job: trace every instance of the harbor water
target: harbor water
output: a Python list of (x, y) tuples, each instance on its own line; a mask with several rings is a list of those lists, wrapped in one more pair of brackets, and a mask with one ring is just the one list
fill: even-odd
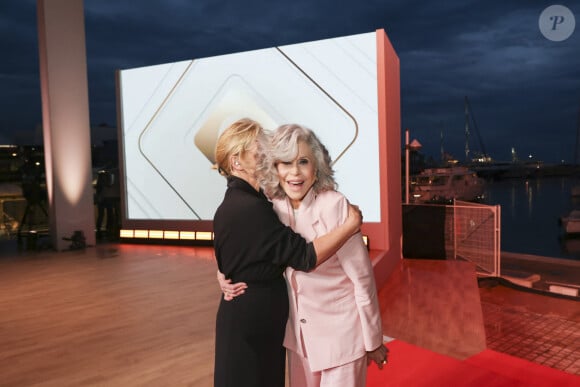
[[(580, 209), (580, 198), (573, 198), (571, 194), (572, 187), (580, 186), (580, 179), (576, 177), (541, 177), (529, 179), (520, 178), (486, 181), (484, 204), (501, 205), (501, 250), (507, 252), (576, 260), (580, 261), (580, 237), (566, 237), (559, 223), (560, 218), (568, 214), (573, 209)], [(3, 223), (0, 231), (0, 239), (13, 237), (24, 210), (26, 202), (22, 199), (17, 200), (2, 200), (2, 212)], [(34, 221), (35, 225), (47, 220), (40, 214), (35, 214), (43, 218)], [(3, 184), (4, 189), (9, 185)]]
[(544, 177), (528, 179), (521, 178), (500, 180), (487, 182), (484, 204), (501, 205), (501, 251), (568, 259), (580, 260), (580, 237), (572, 237), (566, 236), (561, 227), (559, 221), (562, 216), (566, 216), (571, 210), (580, 208), (580, 198), (572, 197), (571, 192), (572, 187), (580, 185), (580, 178), (568, 176), (564, 177)]

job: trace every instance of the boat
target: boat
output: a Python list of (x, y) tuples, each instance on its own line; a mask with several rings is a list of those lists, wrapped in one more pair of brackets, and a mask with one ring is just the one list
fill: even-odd
[(419, 174), (412, 177), (410, 184), (410, 199), (412, 203), (450, 203), (456, 200), (477, 202), (483, 200), (484, 196), (485, 180), (477, 175), (474, 171), (462, 166), (452, 166), (443, 168), (430, 168), (426, 169)]
[(568, 216), (561, 217), (561, 224), (563, 229), (567, 235), (576, 235), (580, 234), (580, 210), (572, 210)]

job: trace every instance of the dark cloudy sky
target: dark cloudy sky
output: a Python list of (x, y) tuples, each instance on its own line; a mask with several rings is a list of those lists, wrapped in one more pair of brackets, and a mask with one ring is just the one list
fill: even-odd
[[(91, 124), (116, 124), (115, 70), (368, 32), (384, 28), (400, 58), (401, 70), (402, 126), (423, 144), (423, 153), (439, 159), (443, 131), (443, 148), (463, 161), (465, 144), (464, 97), (469, 98), (477, 129), (472, 127), (470, 147), (473, 151), (484, 150), (497, 160), (509, 160), (512, 146), (520, 157), (532, 157), (549, 162), (573, 161), (580, 110), (580, 1), (525, 1), (505, 0), (501, 2), (466, 0), (431, 1), (373, 0), (221, 0), (85, 0), (90, 114)], [(0, 8), (0, 144), (30, 142), (41, 123), (40, 95), (35, 0), (2, 1)], [(555, 3), (567, 7), (575, 17), (576, 28), (566, 40), (558, 41), (547, 39), (539, 29), (539, 20), (543, 10)]]

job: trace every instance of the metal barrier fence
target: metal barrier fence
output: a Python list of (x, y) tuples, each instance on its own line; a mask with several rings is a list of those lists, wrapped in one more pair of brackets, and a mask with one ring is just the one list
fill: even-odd
[(452, 205), (412, 204), (403, 204), (403, 256), (407, 258), (432, 259), (460, 259), (475, 263), (478, 274), (488, 276), (500, 276), (500, 206), (457, 201)]
[(448, 207), (453, 211), (452, 221), (453, 251), (453, 258), (466, 260), (475, 263), (479, 274), (499, 277), (501, 273), (500, 263), (501, 223), (501, 207), (498, 205), (485, 205), (476, 203), (455, 201), (454, 205)]
[(40, 205), (30, 206), (24, 197), (13, 196), (15, 197), (4, 197), (0, 198), (0, 237), (8, 239), (18, 235), (19, 231), (29, 231), (41, 229), (46, 229), (48, 226), (48, 219), (45, 213), (46, 209)]

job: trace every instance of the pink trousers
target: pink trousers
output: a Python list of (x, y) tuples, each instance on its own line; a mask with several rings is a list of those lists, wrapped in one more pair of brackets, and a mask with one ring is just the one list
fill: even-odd
[(336, 367), (320, 371), (312, 372), (309, 366), (308, 359), (303, 357), (292, 351), (288, 350), (289, 377), (290, 387), (360, 387), (366, 385), (367, 365), (367, 358), (364, 356), (352, 362)]

